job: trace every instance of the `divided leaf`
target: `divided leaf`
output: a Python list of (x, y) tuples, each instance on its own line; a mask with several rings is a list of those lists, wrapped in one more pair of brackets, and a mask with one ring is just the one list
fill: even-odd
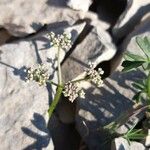
[(143, 56), (136, 55), (132, 53), (128, 52), (126, 52), (124, 56), (125, 60), (132, 61), (146, 61), (145, 58), (141, 57)]
[(142, 38), (143, 37), (138, 37), (137, 36), (136, 41), (138, 45), (147, 57), (150, 61), (150, 38), (146, 37)]
[(139, 67), (144, 63), (146, 62), (142, 61), (129, 61), (127, 60), (123, 62), (122, 65), (122, 66), (125, 68), (121, 71), (126, 72), (137, 69), (137, 67)]
[(139, 37), (137, 37), (136, 40), (137, 43), (140, 48), (144, 53), (146, 57), (146, 58), (143, 57), (139, 55), (134, 54), (130, 52), (126, 52), (124, 56), (125, 60), (122, 64), (123, 68), (124, 67), (123, 71), (126, 72), (137, 69), (139, 67), (142, 65), (143, 65), (143, 68), (144, 70), (150, 68), (150, 38), (148, 37), (143, 37), (145, 38)]

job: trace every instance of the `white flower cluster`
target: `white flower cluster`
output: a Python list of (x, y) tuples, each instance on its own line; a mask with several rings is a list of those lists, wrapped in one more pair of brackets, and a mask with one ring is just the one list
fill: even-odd
[(93, 68), (95, 68), (95, 64), (90, 62), (89, 64), (89, 68), (85, 70), (87, 75), (88, 77), (89, 75), (90, 80), (94, 83), (99, 87), (103, 86), (103, 80), (101, 79), (101, 75), (105, 74), (104, 73), (104, 71), (100, 68), (98, 68), (98, 71)]
[(47, 72), (48, 70), (43, 67), (45, 66), (41, 65), (38, 65), (38, 67), (34, 69), (32, 68), (27, 69), (27, 79), (26, 77), (27, 81), (34, 81), (39, 83), (37, 84), (41, 85), (39, 86), (46, 85), (47, 79), (48, 81), (49, 76)]
[(56, 36), (54, 32), (50, 32), (48, 35), (48, 37), (50, 40), (52, 46), (59, 47), (65, 50), (71, 47), (71, 34), (68, 34), (64, 32), (63, 34), (57, 34)]
[(64, 87), (63, 93), (65, 97), (68, 97), (69, 101), (74, 102), (74, 100), (78, 97), (85, 98), (85, 94), (83, 90), (78, 87), (76, 83), (73, 83), (70, 81), (66, 83)]

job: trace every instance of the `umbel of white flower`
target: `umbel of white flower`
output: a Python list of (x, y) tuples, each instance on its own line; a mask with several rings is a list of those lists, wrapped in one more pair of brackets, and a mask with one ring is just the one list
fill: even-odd
[(57, 34), (57, 35), (53, 32), (49, 32), (51, 33), (47, 33), (49, 34), (47, 35), (50, 40), (51, 46), (57, 47), (65, 50), (71, 47), (71, 34), (69, 34), (65, 32), (62, 34)]
[(66, 83), (64, 87), (63, 93), (65, 97), (68, 97), (69, 101), (74, 102), (74, 100), (78, 97), (85, 98), (85, 94), (83, 90), (78, 87), (77, 84), (70, 81)]
[(34, 68), (31, 68), (27, 69), (27, 79), (26, 77), (27, 81), (31, 80), (29, 81), (34, 81), (38, 83), (40, 86), (45, 85), (46, 85), (46, 83), (49, 77), (48, 72), (47, 74), (48, 70), (46, 69), (45, 68), (42, 64), (40, 65), (37, 66), (39, 67), (32, 69)]
[(95, 68), (95, 64), (90, 62), (89, 64), (89, 68), (85, 70), (87, 75), (91, 81), (97, 85), (99, 87), (103, 86), (103, 81), (101, 77), (102, 74), (103, 76), (104, 72), (101, 68), (98, 68), (98, 71), (93, 68)]

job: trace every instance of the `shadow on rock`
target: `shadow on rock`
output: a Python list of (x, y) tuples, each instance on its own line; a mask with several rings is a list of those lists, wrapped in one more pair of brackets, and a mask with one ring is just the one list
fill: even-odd
[[(36, 128), (37, 129), (41, 132), (44, 132), (42, 133), (40, 134), (35, 132), (30, 129), (26, 127), (23, 127), (21, 128), (23, 133), (32, 138), (36, 141), (32, 144), (23, 149), (24, 150), (34, 150), (32, 149), (36, 150), (34, 149), (39, 150), (43, 150), (41, 149), (47, 147), (49, 143), (50, 137), (47, 127), (45, 120), (42, 115), (38, 114), (39, 113), (34, 113), (33, 118), (34, 116), (33, 120), (31, 120), (32, 123)], [(44, 133), (44, 136), (43, 134)]]
[(27, 73), (26, 70), (27, 68), (24, 66), (23, 66), (19, 69), (15, 67), (0, 61), (0, 64), (4, 65), (12, 69), (13, 69), (13, 71), (14, 75), (19, 76), (20, 76), (20, 79), (24, 81), (26, 80)]
[(104, 81), (104, 85), (102, 88), (98, 89), (92, 86), (86, 91), (86, 100), (79, 100), (77, 106), (76, 123), (77, 121), (77, 129), (81, 135), (85, 142), (89, 147), (91, 149), (99, 150), (100, 149), (106, 150), (110, 149), (111, 142), (112, 138), (108, 132), (104, 130), (104, 126), (114, 121), (119, 117), (121, 113), (126, 111), (133, 107), (134, 103), (132, 100), (132, 98), (135, 92), (136, 92), (134, 88), (132, 88), (131, 83), (132, 82), (136, 81), (145, 77), (144, 73), (140, 71), (134, 71), (130, 73), (121, 74), (121, 73), (117, 71)]

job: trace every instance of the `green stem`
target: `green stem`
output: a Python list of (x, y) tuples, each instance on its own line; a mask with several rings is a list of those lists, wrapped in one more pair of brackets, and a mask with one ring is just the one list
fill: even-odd
[(52, 102), (52, 103), (49, 108), (48, 111), (49, 116), (50, 118), (54, 110), (60, 99), (60, 97), (62, 93), (63, 88), (60, 86), (58, 86), (56, 93), (56, 94), (53, 101)]
[(49, 84), (50, 83), (56, 86), (57, 86), (56, 94), (55, 95), (54, 100), (53, 100), (51, 105), (50, 106), (48, 111), (49, 115), (50, 118), (53, 112), (56, 107), (56, 106), (58, 103), (60, 99), (62, 92), (63, 88), (62, 81), (61, 73), (60, 58), (60, 47), (58, 47), (57, 59), (58, 69), (58, 84), (55, 83), (49, 80)]
[(60, 47), (58, 47), (57, 59), (58, 69), (58, 84), (62, 84), (61, 70), (60, 61)]
[(149, 71), (147, 82), (147, 92), (149, 99), (150, 97), (150, 73)]
[(86, 77), (81, 79), (70, 81), (73, 83), (84, 81), (88, 80), (90, 78)]

